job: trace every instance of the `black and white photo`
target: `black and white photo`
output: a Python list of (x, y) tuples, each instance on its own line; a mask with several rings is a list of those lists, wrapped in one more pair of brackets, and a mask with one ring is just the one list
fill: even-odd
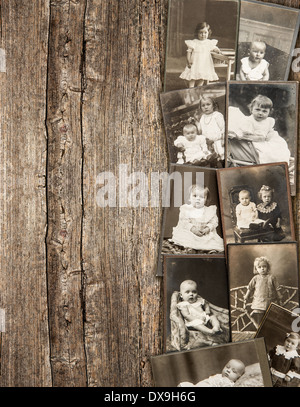
[(224, 167), (225, 139), (226, 87), (225, 83), (218, 82), (196, 88), (179, 90), (161, 93), (160, 97), (164, 122), (165, 133), (167, 140), (170, 162), (179, 164), (194, 165), (205, 167), (217, 168)]
[(295, 196), (296, 190), (297, 143), (298, 137), (298, 82), (293, 81), (285, 82), (270, 82), (266, 83), (254, 82), (236, 82), (232, 81), (227, 83), (227, 106), (226, 129), (226, 166), (243, 166), (276, 162), (287, 162), (289, 171), (289, 180), (291, 188), (291, 194)]
[(231, 343), (187, 351), (178, 352), (160, 355), (151, 358), (152, 371), (156, 387), (272, 387), (270, 371), (263, 337), (251, 340), (235, 343)]
[(161, 259), (164, 254), (220, 254), (224, 253), (224, 244), (221, 225), (216, 173), (216, 169), (182, 165), (170, 165), (170, 180), (172, 177), (168, 194), (170, 198), (169, 203), (164, 209), (164, 215), (161, 238), (161, 251), (157, 275), (162, 275)]
[(300, 348), (299, 309), (296, 308), (296, 313), (280, 306), (272, 303), (269, 307), (255, 337), (262, 337), (264, 338), (270, 365), (273, 387), (300, 387)]
[(175, 256), (165, 256), (164, 261), (164, 344), (166, 353), (228, 343), (230, 339), (228, 287), (227, 271), (225, 257), (220, 255), (219, 257), (173, 255)]
[(218, 81), (224, 81), (235, 78), (235, 58), (237, 43), (237, 37), (239, 4), (237, 0), (222, 1), (218, 0), (169, 0), (167, 36), (167, 47), (164, 91), (176, 90), (195, 87)]
[(274, 303), (287, 309), (291, 310), (299, 306), (299, 291), (298, 246), (296, 242), (287, 242), (285, 243), (256, 243), (241, 245), (233, 244), (229, 244), (227, 249), (230, 298), (231, 329), (232, 341), (237, 341), (247, 339), (254, 337), (259, 327), (270, 304)]
[(295, 240), (295, 234), (292, 210), (290, 188), (288, 178), (288, 168), (286, 163), (274, 163), (267, 164), (219, 169), (217, 173), (222, 222), (223, 234), (225, 245), (229, 243), (236, 243), (240, 244), (252, 242), (282, 242)]
[(273, 81), (288, 80), (293, 52), (299, 28), (299, 11), (297, 8), (285, 7), (278, 5), (257, 1), (246, 0), (241, 0), (237, 58), (237, 72), (236, 79), (250, 81)]

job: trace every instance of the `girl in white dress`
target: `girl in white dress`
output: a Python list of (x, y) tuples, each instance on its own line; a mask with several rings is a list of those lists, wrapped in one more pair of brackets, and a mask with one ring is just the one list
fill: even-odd
[(267, 96), (259, 95), (252, 100), (249, 107), (251, 115), (246, 117), (238, 108), (229, 106), (228, 111), (228, 138), (236, 138), (242, 140), (252, 141), (254, 147), (258, 154), (260, 164), (263, 164), (277, 162), (285, 162), (289, 163), (290, 157), (290, 151), (286, 142), (274, 129), (275, 119), (269, 116), (272, 110), (273, 104), (271, 100)]
[(217, 81), (219, 78), (215, 71), (211, 52), (221, 53), (217, 45), (218, 41), (213, 39), (209, 39), (211, 32), (210, 25), (204, 22), (197, 25), (195, 32), (195, 39), (185, 41), (187, 48), (187, 66), (180, 76), (181, 79), (187, 80), (189, 84), (189, 89), (195, 86), (202, 86), (205, 81)]
[(179, 214), (179, 218), (177, 226), (173, 228), (173, 232), (171, 242), (184, 247), (197, 250), (224, 252), (224, 245), (223, 240), (217, 233), (216, 229), (218, 225), (217, 209), (217, 205), (206, 206), (209, 193), (209, 189), (206, 187), (203, 188), (196, 184), (195, 184), (190, 187), (190, 204), (184, 204), (180, 207)]
[(199, 133), (206, 137), (208, 143), (211, 143), (215, 152), (222, 161), (224, 158), (224, 143), (225, 123), (224, 116), (217, 109), (217, 103), (212, 97), (208, 96), (202, 96), (200, 100), (199, 106), (202, 113), (200, 120), (196, 123), (198, 128)]

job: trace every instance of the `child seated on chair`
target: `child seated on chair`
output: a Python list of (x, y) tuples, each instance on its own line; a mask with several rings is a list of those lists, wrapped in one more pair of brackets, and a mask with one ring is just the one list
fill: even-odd
[(257, 209), (258, 213), (260, 219), (264, 220), (274, 231), (274, 236), (272, 237), (272, 241), (279, 241), (283, 239), (285, 235), (281, 226), (281, 221), (282, 217), (280, 208), (277, 202), (274, 201), (274, 189), (266, 185), (262, 185), (258, 193), (258, 197), (262, 202), (257, 205)]
[(250, 116), (245, 116), (240, 109), (229, 105), (228, 112), (228, 137), (242, 140), (251, 141), (258, 155), (259, 164), (263, 164), (277, 162), (287, 162), (289, 165), (290, 155), (291, 155), (286, 141), (278, 133), (274, 128), (275, 124), (275, 119), (269, 116), (273, 108), (273, 103), (271, 99), (263, 95), (257, 95), (251, 102), (249, 106)]
[(181, 301), (177, 305), (178, 310), (180, 311), (184, 319), (187, 328), (192, 328), (205, 334), (217, 334), (222, 332), (219, 321), (216, 316), (211, 313), (209, 305), (205, 299), (198, 295), (197, 286), (196, 282), (192, 280), (186, 280), (181, 283), (180, 288), (180, 295)]
[(257, 223), (265, 223), (259, 220), (256, 205), (251, 199), (250, 192), (247, 190), (241, 190), (239, 193), (239, 203), (236, 207), (236, 212), (237, 226), (239, 229), (244, 228), (248, 229)]
[(174, 142), (175, 147), (176, 147), (180, 150), (177, 156), (178, 160), (177, 163), (180, 164), (187, 163), (196, 164), (203, 160), (207, 159), (211, 154), (208, 150), (206, 139), (203, 135), (198, 135), (198, 131), (196, 125), (192, 123), (188, 123), (183, 128), (183, 136), (178, 136)]
[(234, 386), (235, 382), (245, 373), (245, 366), (243, 362), (239, 360), (235, 359), (231, 359), (224, 367), (221, 373), (213, 375), (204, 380), (200, 381), (194, 385), (193, 383), (189, 382), (182, 382), (176, 387), (230, 387)]
[(209, 197), (209, 188), (198, 184), (194, 184), (189, 188), (190, 204), (182, 204), (179, 209), (179, 217), (177, 226), (173, 228), (172, 237), (169, 242), (182, 246), (189, 250), (213, 251), (222, 252), (224, 251), (224, 240), (218, 235), (217, 230), (218, 222), (217, 209), (217, 205), (208, 205)]

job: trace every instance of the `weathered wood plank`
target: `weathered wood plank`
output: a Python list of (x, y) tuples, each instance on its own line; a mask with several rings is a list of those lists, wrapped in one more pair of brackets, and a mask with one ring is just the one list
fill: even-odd
[(51, 374), (49, 360), (49, 347), (45, 245), (46, 211), (45, 181), (46, 163), (45, 103), (49, 9), (48, 2), (37, 0), (28, 1), (20, 0), (0, 1), (1, 27), (0, 47), (6, 52), (6, 72), (0, 72), (0, 237), (0, 272), (1, 308), (5, 309), (6, 317), (6, 330), (2, 337), (2, 360), (0, 386), (51, 386)]
[(47, 184), (48, 221), (47, 242), (47, 265), (48, 287), (49, 319), (52, 373), (54, 386), (86, 386), (86, 365), (84, 343), (82, 297), (81, 236), (82, 212), (81, 180), (82, 164), (81, 121), (81, 97), (82, 77), (81, 70), (83, 46), (83, 27), (86, 4), (85, 0), (74, 2), (58, 0), (51, 1), (50, 8), (49, 56), (48, 65), (47, 106), (47, 131), (48, 135)]
[(89, 386), (149, 386), (152, 382), (148, 355), (159, 353), (161, 349), (161, 305), (160, 300), (161, 280), (155, 277), (155, 272), (162, 208), (98, 207), (96, 203), (97, 195), (96, 183), (97, 175), (104, 171), (109, 171), (119, 179), (119, 164), (127, 164), (128, 175), (135, 171), (145, 172), (148, 180), (151, 171), (167, 171), (167, 161), (159, 100), (159, 96), (162, 86), (165, 34), (166, 1), (88, 1), (85, 31), (86, 48), (85, 67), (86, 86), (83, 104), (84, 163), (83, 169), (84, 184), (84, 209), (83, 254), (85, 277), (85, 330)]

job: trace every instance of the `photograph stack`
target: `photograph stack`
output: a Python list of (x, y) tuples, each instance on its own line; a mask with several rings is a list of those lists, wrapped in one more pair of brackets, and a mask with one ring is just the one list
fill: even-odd
[(164, 208), (157, 273), (163, 279), (164, 353), (150, 358), (155, 385), (159, 387), (300, 387), (300, 328), (298, 244), (295, 233), (292, 198), (297, 193), (298, 99), (298, 82), (288, 80), (292, 67), (292, 57), (299, 30), (300, 13), (298, 9), (253, 0), (169, 0), (164, 90), (160, 97), (169, 161), (169, 173), (168, 204)]

